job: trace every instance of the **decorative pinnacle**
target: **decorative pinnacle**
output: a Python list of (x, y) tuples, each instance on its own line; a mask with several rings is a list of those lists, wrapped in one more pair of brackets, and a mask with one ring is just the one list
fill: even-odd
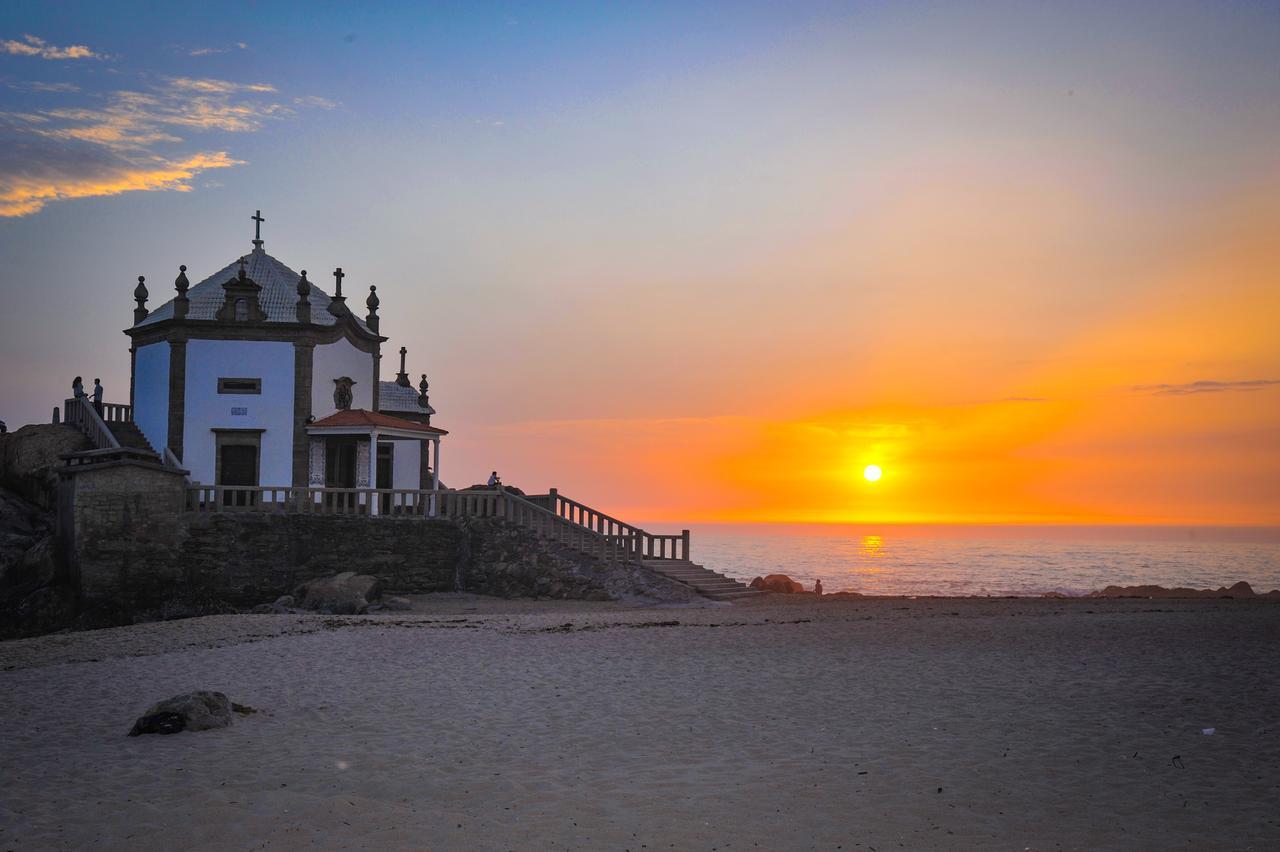
[(187, 267), (184, 265), (180, 265), (180, 273), (175, 280), (175, 288), (180, 298), (185, 298), (189, 286), (189, 282), (185, 274)]
[(421, 394), (425, 396), (428, 393), (429, 387), (426, 374), (421, 374), (421, 380), (419, 384), (419, 389)]
[(306, 270), (302, 270), (300, 274), (300, 278), (296, 288), (296, 291), (301, 300), (306, 300), (309, 295), (310, 288), (310, 284), (307, 278), (307, 274)]
[(342, 293), (342, 281), (345, 276), (341, 267), (335, 269), (334, 274), (336, 285), (334, 299), (340, 300), (345, 298)]
[(143, 307), (149, 295), (148, 291), (145, 285), (145, 277), (140, 275), (138, 278), (138, 283), (134, 291), (134, 297), (137, 302), (139, 307)]
[(246, 266), (247, 262), (246, 257), (242, 256), (239, 260), (238, 280), (244, 281), (247, 277)]
[(400, 373), (405, 373), (405, 364), (407, 352), (407, 348), (403, 346), (399, 349), (400, 359)]
[(260, 234), (260, 230), (261, 224), (266, 220), (261, 215), (261, 211), (257, 210), (251, 220), (255, 221), (255, 237), (252, 242), (256, 250), (262, 250), (264, 244)]
[(376, 286), (370, 284), (370, 293), (366, 301), (367, 306), (371, 312), (376, 312), (380, 304), (380, 300), (376, 293)]

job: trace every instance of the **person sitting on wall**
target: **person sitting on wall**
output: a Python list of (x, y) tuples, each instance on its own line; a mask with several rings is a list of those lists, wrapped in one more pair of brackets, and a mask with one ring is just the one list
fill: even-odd
[(76, 376), (73, 381), (72, 385), (73, 391), (73, 397), (76, 399), (85, 398), (87, 395), (84, 390), (83, 386), (82, 377)]
[(495, 469), (491, 474), (487, 482), (487, 487), (494, 487), (502, 484)]

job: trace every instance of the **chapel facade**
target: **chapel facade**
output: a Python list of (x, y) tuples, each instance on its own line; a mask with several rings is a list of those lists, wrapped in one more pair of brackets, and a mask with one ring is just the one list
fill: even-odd
[(146, 306), (149, 295), (143, 276), (137, 282), (133, 325), (124, 331), (131, 339), (130, 402), (133, 422), (159, 456), (174, 458), (194, 482), (211, 485), (421, 489), (439, 489), (440, 443), (447, 432), (433, 425), (425, 373), (415, 389), (406, 371), (403, 346), (395, 380), (381, 380), (381, 352), (388, 338), (380, 335), (376, 286), (370, 286), (363, 318), (351, 310), (342, 291), (344, 272), (336, 268), (332, 296), (265, 251), (258, 211), (252, 251), (191, 286), (183, 265), (175, 281), (175, 297), (151, 311)]

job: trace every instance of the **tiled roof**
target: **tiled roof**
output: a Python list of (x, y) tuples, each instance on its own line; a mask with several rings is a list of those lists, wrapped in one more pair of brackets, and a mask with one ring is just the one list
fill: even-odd
[[(261, 287), (259, 301), (268, 322), (296, 322), (297, 288), (300, 275), (261, 249), (255, 249), (246, 255), (246, 270), (248, 277)], [(237, 276), (239, 268), (239, 258), (235, 258), (229, 265), (189, 288), (187, 295), (189, 300), (187, 318), (197, 320), (213, 320), (224, 301), (223, 283)], [(327, 310), (332, 299), (312, 282), (310, 288), (311, 321), (318, 325), (332, 326), (338, 319)], [(173, 300), (171, 299), (150, 313), (134, 327), (141, 327), (173, 318)], [(361, 327), (367, 330), (365, 323), (353, 313), (353, 318)]]
[(379, 409), (385, 411), (400, 411), (421, 414), (435, 414), (435, 410), (430, 406), (423, 407), (419, 403), (419, 393), (415, 388), (402, 386), (393, 381), (380, 381), (379, 386)]
[(308, 426), (309, 429), (330, 427), (365, 427), (390, 428), (444, 435), (447, 431), (409, 420), (364, 409), (351, 409), (339, 411), (315, 421)]

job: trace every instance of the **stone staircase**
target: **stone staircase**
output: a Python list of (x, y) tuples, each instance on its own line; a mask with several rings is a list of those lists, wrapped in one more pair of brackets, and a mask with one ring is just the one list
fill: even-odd
[(125, 422), (110, 422), (106, 425), (121, 447), (130, 448), (148, 452), (159, 458), (159, 454), (154, 449), (138, 427), (131, 421)]
[(715, 600), (729, 600), (756, 596), (762, 593), (738, 581), (687, 560), (663, 559), (645, 559), (640, 563), (647, 569), (692, 588), (702, 596)]
[(653, 534), (562, 495), (553, 487), (546, 495), (528, 495), (519, 498), (520, 502), (551, 518), (557, 525), (565, 525), (578, 533), (577, 548), (583, 551), (583, 544), (588, 545), (594, 554), (606, 550), (611, 558), (637, 563), (646, 569), (687, 586), (703, 596), (714, 600), (729, 600), (762, 594), (737, 581), (692, 562), (689, 558), (690, 539), (688, 529), (677, 535), (663, 535)]

